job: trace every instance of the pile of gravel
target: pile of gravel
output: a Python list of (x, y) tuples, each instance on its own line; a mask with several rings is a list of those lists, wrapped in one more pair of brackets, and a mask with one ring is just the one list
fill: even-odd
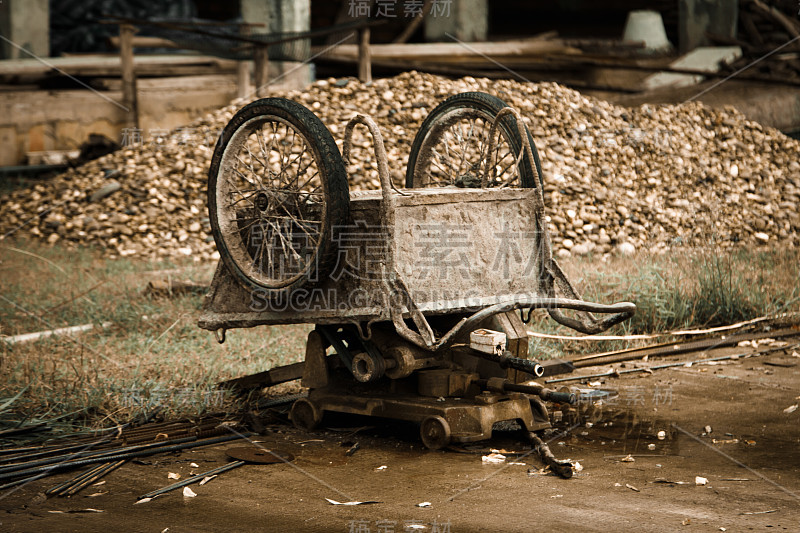
[[(447, 96), (467, 91), (483, 91), (500, 97), (524, 115), (541, 155), (545, 176), (545, 196), (555, 250), (561, 255), (666, 250), (673, 246), (800, 244), (800, 143), (774, 130), (749, 121), (731, 107), (721, 112), (696, 103), (677, 105), (644, 105), (636, 109), (619, 107), (552, 83), (526, 83), (467, 78), (453, 80), (413, 71), (366, 85), (352, 79), (320, 80), (303, 91), (281, 91), (274, 94), (294, 99), (316, 112), (340, 144), (345, 124), (357, 112), (372, 115), (383, 130), (393, 179), (402, 186), (411, 141), (427, 114)], [(244, 101), (238, 101), (161, 138), (131, 146), (67, 172), (53, 180), (6, 196), (0, 208), (0, 234), (21, 226), (18, 233), (73, 246), (88, 244), (106, 249), (109, 256), (173, 257), (190, 256), (202, 261), (218, 258), (211, 235), (206, 206), (206, 175), (218, 134)], [(350, 173), (351, 189), (378, 188), (377, 170), (366, 133), (357, 135)]]

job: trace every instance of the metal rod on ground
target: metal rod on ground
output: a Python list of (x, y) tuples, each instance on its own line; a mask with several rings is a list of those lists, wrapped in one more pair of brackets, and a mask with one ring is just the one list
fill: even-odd
[(570, 479), (573, 474), (572, 464), (568, 461), (559, 461), (553, 454), (549, 447), (539, 436), (532, 432), (528, 435), (532, 443), (536, 447), (543, 462), (551, 468), (556, 474), (565, 479)]
[(2, 474), (0, 474), (0, 479), (4, 479), (32, 474), (37, 474), (42, 472), (49, 473), (59, 470), (101, 462), (105, 462), (123, 459), (128, 459), (161, 453), (183, 450), (188, 448), (220, 443), (243, 438), (252, 435), (251, 431), (246, 433), (240, 433), (179, 444), (114, 455), (105, 455), (98, 457), (92, 457), (69, 462), (59, 463)]
[(298, 399), (305, 398), (309, 395), (306, 393), (300, 393), (302, 394), (291, 395), (283, 397), (271, 398), (260, 400), (257, 405), (257, 409), (265, 409), (284, 405), (292, 403)]
[(13, 463), (0, 468), (0, 479), (3, 479), (7, 474), (32, 468), (60, 462), (64, 462), (73, 463), (73, 460), (82, 460), (90, 458), (100, 458), (105, 456), (144, 450), (148, 448), (155, 448), (167, 444), (177, 444), (199, 440), (195, 435), (163, 442), (145, 444), (114, 449), (106, 449), (98, 451), (76, 452), (69, 455), (69, 460), (62, 456), (50, 457), (22, 463)]
[[(98, 446), (119, 446), (122, 441), (129, 442), (148, 438), (159, 433), (164, 433), (169, 429), (169, 433), (178, 434), (174, 439), (189, 437), (193, 435), (179, 435), (184, 433), (208, 426), (214, 422), (195, 425), (181, 421), (156, 424), (148, 428), (135, 428), (123, 432), (120, 436), (110, 440), (99, 442)], [(25, 459), (31, 460), (35, 457), (47, 456), (88, 447), (90, 440), (67, 446), (43, 446), (19, 448), (4, 450), (0, 450), (0, 463), (9, 463)], [(149, 443), (162, 445), (166, 442), (173, 442), (174, 438), (157, 443)], [(89, 453), (101, 453), (103, 450), (95, 450)], [(0, 464), (0, 472), (5, 467)], [(119, 447), (115, 450), (118, 452), (123, 448)], [(17, 455), (1, 455), (15, 453)]]
[(49, 471), (39, 474), (17, 480), (1, 485), (0, 486), (0, 491), (22, 484), (24, 484), (38, 480), (50, 475)]
[[(194, 435), (184, 435), (159, 442), (151, 442), (144, 444), (139, 444), (122, 447), (114, 447), (97, 450), (78, 452), (70, 455), (75, 458), (79, 458), (96, 457), (104, 455), (124, 453), (130, 451), (136, 451), (152, 447), (163, 446), (167, 444), (178, 444), (183, 442), (187, 442), (201, 438), (196, 434)], [(0, 467), (0, 474), (31, 467), (57, 462), (65, 458), (62, 456), (42, 458), (38, 460), (15, 463), (8, 464)], [(203, 432), (202, 428), (210, 425), (201, 425), (193, 428), (183, 429), (178, 433), (184, 433), (193, 429), (200, 429), (200, 433)], [(112, 441), (98, 441), (96, 445), (101, 446), (109, 443)], [(71, 449), (83, 447), (86, 448), (87, 444), (72, 446), (67, 448)]]
[(150, 492), (139, 497), (139, 500), (156, 497), (157, 496), (188, 485), (202, 481), (206, 477), (219, 474), (246, 464), (246, 462), (242, 460), (233, 462), (194, 476), (165, 487)]
[(104, 463), (99, 465), (91, 467), (91, 468), (63, 482), (56, 485), (45, 491), (45, 495), (55, 495), (60, 493), (77, 483), (91, 476), (106, 467), (109, 463)]
[(45, 450), (37, 449), (27, 453), (20, 453), (16, 455), (11, 455), (0, 458), (0, 463), (12, 463), (15, 461), (26, 459), (31, 460), (35, 457), (57, 454), (79, 449), (87, 447), (85, 443), (82, 443), (69, 446), (57, 447)]
[[(11, 463), (4, 465), (0, 465), (0, 473), (3, 472), (5, 467), (17, 464), (27, 464), (36, 461), (45, 460), (48, 458), (40, 456), (50, 456), (61, 453), (61, 457), (67, 455), (69, 451), (86, 449), (89, 443), (83, 442), (82, 443), (69, 446), (61, 447), (43, 451), (6, 457), (0, 459), (0, 463)], [(97, 449), (86, 453), (93, 454), (98, 454), (103, 453), (108, 450), (105, 447), (101, 449)], [(99, 446), (113, 441), (106, 442), (100, 442)], [(25, 460), (24, 463), (16, 463), (15, 461)], [(41, 457), (41, 459), (33, 459), (36, 457)]]
[(744, 340), (754, 340), (766, 338), (777, 338), (800, 334), (800, 329), (791, 327), (776, 331), (727, 335), (723, 338), (716, 337), (680, 342), (664, 343), (638, 348), (630, 348), (622, 350), (588, 355), (569, 360), (577, 368), (587, 367), (639, 359), (646, 355), (653, 356), (666, 356), (695, 351), (732, 346)]
[(95, 482), (120, 466), (126, 462), (126, 459), (122, 459), (118, 461), (106, 464), (100, 471), (89, 477), (75, 484), (64, 492), (62, 495), (70, 496), (74, 495), (87, 486)]
[(58, 446), (46, 446), (42, 445), (40, 446), (27, 446), (10, 448), (0, 449), (0, 456), (6, 456), (9, 454), (21, 454), (29, 452), (37, 452), (42, 450), (46, 448), (55, 448)]
[(613, 376), (637, 372), (646, 372), (660, 369), (705, 363), (710, 362), (737, 359), (749, 356), (759, 356), (778, 351), (783, 351), (800, 346), (800, 342), (795, 344), (779, 347), (757, 352), (748, 352), (713, 358), (709, 358), (690, 361), (686, 361), (622, 370), (614, 370), (602, 373), (579, 376), (575, 376), (546, 380), (545, 383), (554, 383)]
[(41, 422), (43, 423), (36, 424), (4, 430), (0, 431), (0, 436), (2, 438), (14, 435), (18, 435), (23, 433), (41, 431), (45, 430), (49, 428), (46, 422)]

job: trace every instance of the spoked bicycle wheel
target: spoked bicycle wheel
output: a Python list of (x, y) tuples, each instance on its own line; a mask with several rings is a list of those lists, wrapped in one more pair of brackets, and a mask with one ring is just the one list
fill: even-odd
[(313, 113), (298, 103), (280, 98), (269, 98), (255, 101), (241, 109), (229, 122), (217, 143), (209, 172), (208, 203), (212, 232), (222, 260), (232, 273), (248, 287), (264, 290), (271, 296), (289, 292), (320, 280), (327, 273), (335, 254), (334, 232), (346, 223), (349, 212), (349, 197), (345, 167), (339, 151), (329, 131)]
[(520, 165), (515, 164), (523, 146), (515, 118), (510, 115), (501, 117), (495, 146), (491, 154), (489, 138), (492, 124), (500, 110), (508, 106), (501, 99), (485, 93), (469, 92), (455, 95), (440, 103), (424, 121), (412, 144), (406, 175), (406, 186), (415, 188), (451, 186), (464, 187), (530, 187), (541, 186), (542, 172), (537, 151), (529, 132), (525, 128), (531, 147), (539, 179), (537, 183), (529, 158), (525, 154)]

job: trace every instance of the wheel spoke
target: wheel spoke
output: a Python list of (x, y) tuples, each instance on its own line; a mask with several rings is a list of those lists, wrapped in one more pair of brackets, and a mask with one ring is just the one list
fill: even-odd
[(220, 164), (220, 181), (215, 185), (219, 212), (215, 233), (226, 245), (226, 252), (249, 278), (267, 287), (286, 285), (309, 271), (320, 247), (325, 244), (323, 230), (328, 216), (326, 181), (317, 159), (317, 137), (308, 137), (292, 122), (279, 116), (266, 115), (245, 123), (230, 139)]
[[(463, 96), (463, 103), (458, 102), (443, 106), (426, 119), (430, 126), (423, 126), (426, 130), (417, 135), (422, 139), (420, 146), (415, 143), (416, 156), (424, 158), (415, 161), (413, 178), (409, 167), (409, 178), (415, 186), (435, 186), (455, 185), (467, 187), (520, 187), (530, 177), (526, 174), (527, 160), (523, 164), (517, 158), (521, 150), (516, 133), (516, 123), (503, 119), (496, 125), (495, 140), (491, 134), (495, 124), (494, 117), (506, 105), (488, 95), (479, 98), (483, 101), (475, 102), (475, 95)], [(495, 145), (490, 152), (489, 148), (494, 141)]]

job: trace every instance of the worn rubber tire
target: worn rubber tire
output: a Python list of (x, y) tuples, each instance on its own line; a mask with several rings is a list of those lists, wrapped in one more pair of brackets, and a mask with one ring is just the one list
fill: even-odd
[(442, 417), (435, 414), (424, 419), (420, 425), (420, 434), (423, 444), (428, 448), (432, 450), (437, 450), (445, 447), (451, 443), (451, 433), (449, 423)]
[[(300, 288), (311, 286), (327, 277), (336, 257), (335, 233), (346, 224), (349, 217), (349, 194), (346, 169), (341, 155), (330, 132), (315, 114), (300, 104), (284, 98), (265, 98), (250, 103), (237, 112), (224, 129), (216, 144), (208, 175), (208, 207), (212, 233), (222, 260), (229, 271), (246, 287), (264, 292), (270, 298), (287, 295)], [(247, 128), (249, 122), (261, 120), (269, 121), (270, 117), (284, 121), (303, 137), (318, 169), (324, 197), (324, 213), (314, 258), (305, 270), (284, 283), (266, 284), (248, 275), (231, 254), (220, 229), (219, 210), (217, 193), (218, 181), (229, 143), (240, 128)]]
[[(427, 117), (418, 131), (412, 144), (407, 167), (406, 180), (406, 187), (411, 188), (424, 186), (415, 182), (417, 166), (420, 162), (419, 157), (424, 143), (433, 141), (428, 136), (435, 135), (436, 126), (442, 119), (446, 115), (460, 109), (473, 109), (476, 114), (486, 119), (494, 119), (501, 110), (508, 106), (504, 101), (494, 96), (480, 92), (466, 92), (449, 97), (438, 105)], [(500, 127), (508, 139), (515, 156), (524, 148), (513, 116), (506, 115), (500, 122)], [(522, 187), (531, 188), (536, 186), (533, 172), (527, 155), (522, 162)], [(526, 127), (527, 132), (539, 178), (539, 186), (542, 186), (542, 170), (538, 154), (532, 137)]]

